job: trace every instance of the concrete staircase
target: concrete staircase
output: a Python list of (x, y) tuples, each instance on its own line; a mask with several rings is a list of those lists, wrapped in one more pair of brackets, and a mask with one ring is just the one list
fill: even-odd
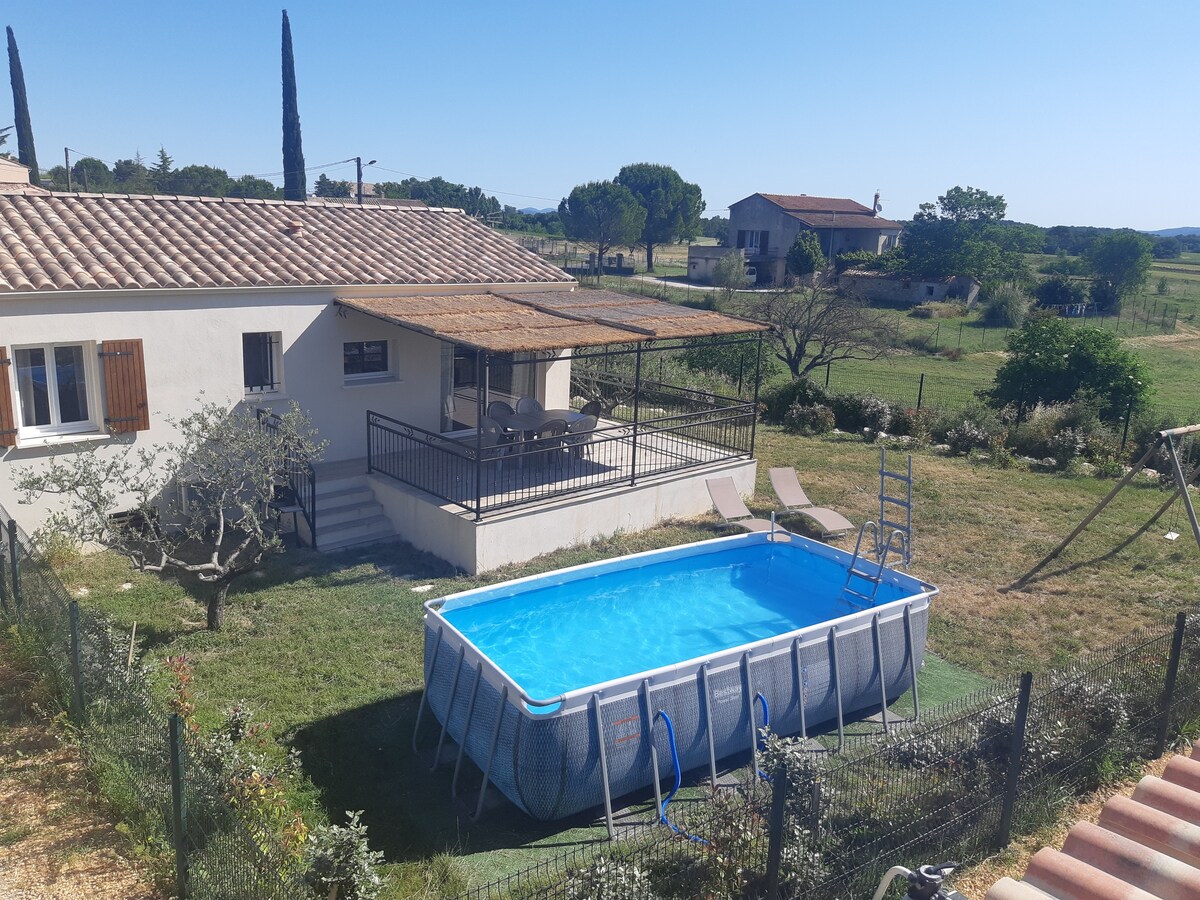
[(356, 472), (337, 472), (324, 476), (319, 470), (317, 484), (316, 512), (317, 526), (317, 550), (330, 551), (354, 545), (386, 540), (396, 535), (393, 526), (376, 500), (368, 478), (365, 474)]

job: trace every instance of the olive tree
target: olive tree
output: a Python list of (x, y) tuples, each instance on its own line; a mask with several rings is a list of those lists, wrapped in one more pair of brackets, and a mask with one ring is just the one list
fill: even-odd
[(743, 251), (739, 249), (730, 249), (713, 266), (711, 280), (714, 285), (722, 289), (723, 297), (723, 307), (727, 306), (736, 291), (747, 286), (752, 281), (746, 273), (746, 261)]
[(173, 574), (207, 587), (207, 627), (214, 632), (222, 627), (226, 597), (233, 582), (258, 566), (267, 555), (282, 548), (270, 506), (290, 460), (297, 458), (318, 459), (324, 449), (304, 412), (296, 404), (273, 419), (271, 429), (261, 425), (253, 411), (241, 407), (231, 410), (209, 401), (182, 418), (168, 420), (180, 435), (175, 442), (148, 446), (125, 445), (116, 450), (90, 448), (52, 459), (43, 467), (17, 469), (16, 483), (25, 504), (49, 494), (61, 497), (61, 507), (49, 516), (42, 531), (64, 535), (81, 544), (98, 545), (126, 556), (141, 571)]

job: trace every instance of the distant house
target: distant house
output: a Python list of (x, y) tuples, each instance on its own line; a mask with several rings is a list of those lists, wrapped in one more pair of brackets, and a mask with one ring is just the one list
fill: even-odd
[[(198, 398), (268, 411), (300, 403), (329, 444), (324, 463), (290, 473), (299, 534), (322, 550), (397, 535), (469, 572), (481, 571), (612, 533), (708, 510), (703, 481), (715, 473), (734, 476), (743, 491), (754, 489), (754, 403), (655, 383), (652, 403), (642, 401), (641, 359), (699, 336), (758, 339), (758, 323), (606, 291), (580, 291), (564, 272), (456, 209), (358, 204), (351, 200), (286, 201), (199, 197), (50, 193), (30, 184), (26, 167), (0, 161), (0, 504), (30, 531), (42, 524), (55, 498), (20, 506), (11, 475), (13, 467), (44, 467), (54, 458), (94, 448), (102, 458), (126, 446), (171, 442), (178, 435), (171, 421), (191, 411)], [(493, 405), (533, 398), (548, 415), (517, 417), (499, 436), (490, 417)], [(602, 423), (581, 412), (582, 398), (602, 401)], [(587, 432), (562, 435), (564, 420), (591, 422)], [(621, 354), (605, 369), (612, 346)]]
[[(841, 252), (866, 251), (879, 254), (897, 247), (902, 227), (899, 223), (879, 217), (877, 210), (848, 199), (757, 193), (731, 205), (729, 231), (731, 247), (743, 250), (759, 284), (781, 283), (786, 273), (786, 253), (802, 229), (814, 232), (824, 252), (831, 259)], [(718, 255), (713, 253), (714, 248), (697, 248), (695, 258), (689, 251), (689, 277), (704, 281)]]
[(844, 293), (856, 295), (870, 302), (892, 305), (917, 305), (929, 301), (959, 300), (969, 304), (974, 302), (981, 288), (980, 282), (969, 276), (962, 275), (930, 278), (903, 273), (889, 273), (850, 269), (842, 273), (838, 280), (838, 289)]

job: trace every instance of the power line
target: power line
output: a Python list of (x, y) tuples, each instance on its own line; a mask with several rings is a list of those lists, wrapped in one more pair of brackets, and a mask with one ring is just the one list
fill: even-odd
[[(498, 194), (557, 203), (558, 199), (552, 198), (525, 194), (517, 192), (513, 192), (490, 189), (481, 187), (480, 190), (493, 195)], [(431, 178), (412, 173), (404, 172), (378, 165), (370, 167), (395, 174), (416, 178), (423, 181), (427, 181)]]

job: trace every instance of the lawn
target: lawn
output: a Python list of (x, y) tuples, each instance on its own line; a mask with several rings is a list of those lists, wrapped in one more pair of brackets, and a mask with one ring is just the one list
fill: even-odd
[[(389, 859), (389, 897), (433, 896), (528, 865), (539, 857), (604, 834), (585, 818), (541, 826), (504, 805), (488, 812), (477, 827), (455, 819), (449, 797), (449, 768), (431, 773), (409, 747), (421, 683), (421, 614), (423, 601), (480, 584), (611, 556), (711, 537), (721, 531), (710, 517), (616, 537), (476, 578), (456, 576), (436, 560), (400, 544), (326, 555), (293, 549), (233, 590), (225, 632), (215, 635), (203, 631), (203, 609), (175, 583), (130, 572), (124, 561), (103, 555), (72, 563), (62, 572), (72, 592), (88, 589), (81, 602), (108, 611), (127, 629), (137, 620), (139, 642), (148, 664), (181, 652), (194, 659), (200, 718), (214, 723), (221, 709), (243, 697), (260, 710), (278, 739), (300, 748), (312, 789), (301, 801), (321, 806), (337, 819), (345, 809), (364, 809), (373, 844)], [(952, 699), (994, 677), (1064, 662), (1193, 602), (1200, 588), (1197, 549), (1186, 540), (1167, 544), (1156, 528), (1116, 556), (1101, 558), (1163, 501), (1159, 488), (1143, 483), (1129, 489), (1044, 578), (1018, 593), (997, 590), (1031, 566), (1112, 486), (1110, 481), (997, 469), (923, 452), (914, 457), (916, 507), (913, 572), (942, 587), (931, 622), (930, 649), (935, 655), (921, 681), (925, 704)], [(768, 466), (796, 465), (814, 501), (845, 511), (855, 522), (877, 516), (878, 448), (848, 436), (806, 440), (763, 426), (758, 439), (759, 479), (755, 512), (769, 511)], [(465, 766), (461, 794), (473, 799), (478, 787), (478, 773)], [(435, 740), (427, 723), (423, 742)]]

